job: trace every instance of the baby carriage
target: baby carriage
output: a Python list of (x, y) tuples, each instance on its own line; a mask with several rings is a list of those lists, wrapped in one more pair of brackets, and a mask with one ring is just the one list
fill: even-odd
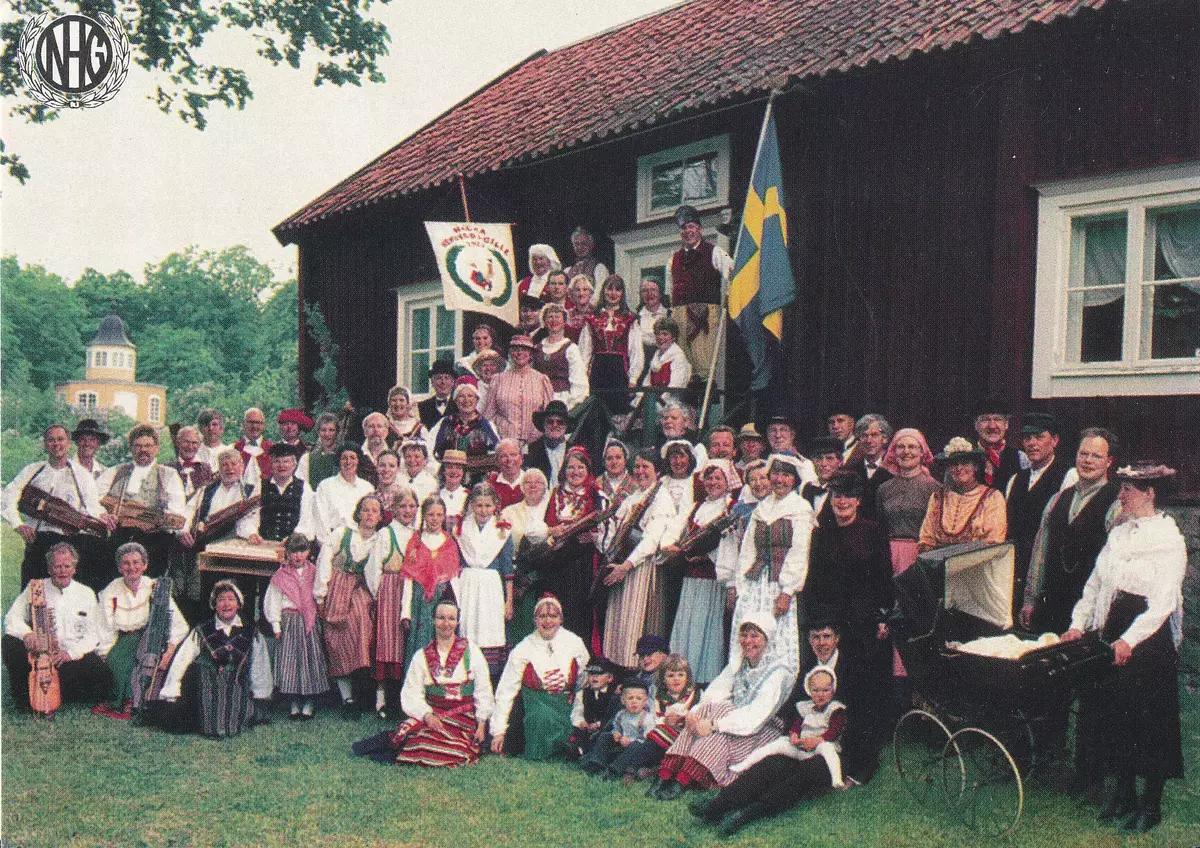
[(901, 718), (894, 731), (895, 765), (906, 787), (920, 802), (932, 806), (950, 806), (964, 824), (984, 834), (997, 837), (1015, 828), (1025, 808), (1025, 780), (1061, 752), (1073, 690), (1096, 680), (1112, 666), (1112, 648), (1094, 636), (1063, 644), (1055, 638), (1012, 633), (1013, 544), (974, 543), (947, 547), (922, 554), (910, 568), (896, 578), (897, 603), (890, 625), (918, 705)]

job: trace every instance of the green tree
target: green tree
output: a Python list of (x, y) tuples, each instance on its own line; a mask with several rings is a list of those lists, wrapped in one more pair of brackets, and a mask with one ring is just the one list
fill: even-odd
[[(129, 38), (132, 61), (152, 74), (156, 86), (150, 96), (164, 114), (172, 114), (201, 131), (207, 124), (207, 110), (216, 104), (241, 110), (254, 95), (248, 74), (243, 69), (209, 61), (211, 53), (203, 50), (207, 37), (219, 27), (243, 30), (258, 43), (257, 54), (272, 65), (286, 64), (298, 69), (306, 50), (319, 54), (312, 84), (361, 85), (364, 80), (377, 83), (385, 81), (377, 63), (386, 54), (390, 37), (384, 25), (369, 16), (374, 0), (297, 0), (283, 3), (266, 0), (226, 0), (220, 4), (192, 2), (167, 3), (156, 0), (135, 0), (119, 5), (110, 0), (81, 0), (77, 9), (84, 14), (107, 13), (117, 15)], [(56, 118), (57, 112), (29, 98), (19, 74), (19, 44), (26, 22), (44, 12), (52, 18), (75, 11), (75, 6), (58, 0), (10, 0), (11, 9), (0, 29), (4, 44), (0, 60), (0, 96), (17, 102), (9, 112), (37, 124)], [(12, 176), (24, 183), (30, 175), (18, 155), (5, 150), (0, 142), (0, 166), (7, 167)]]
[[(34, 265), (21, 267), (16, 257), (6, 256), (0, 262), (0, 283), (4, 312), (3, 374), (6, 381), (23, 377), (39, 389), (53, 389), (56, 384), (82, 376), (84, 367), (84, 338), (95, 334), (95, 325), (88, 326), (86, 313), (72, 291), (60, 277)], [(15, 346), (9, 336), (17, 340)]]
[(165, 323), (146, 328), (137, 338), (138, 358), (137, 376), (139, 381), (165, 385), (170, 389), (177, 389), (225, 376), (214, 352), (212, 341), (204, 331), (191, 327), (182, 327)]
[(143, 286), (138, 284), (128, 272), (120, 270), (108, 275), (87, 267), (76, 282), (72, 290), (86, 312), (88, 325), (95, 328), (106, 314), (114, 312), (124, 319), (130, 338), (135, 341), (151, 318), (151, 306)]

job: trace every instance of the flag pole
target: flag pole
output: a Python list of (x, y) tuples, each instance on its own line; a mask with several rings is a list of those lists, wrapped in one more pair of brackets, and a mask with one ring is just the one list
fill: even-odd
[(461, 172), (458, 176), (458, 183), (459, 183), (461, 199), (464, 211), (465, 220), (468, 224), (471, 222), (464, 177)]
[[(703, 431), (708, 412), (716, 371), (716, 365), (726, 337), (726, 324), (729, 319), (728, 310), (729, 287), (731, 280), (726, 278), (723, 282), (718, 334), (710, 361), (709, 374), (697, 429)], [(754, 166), (757, 167), (775, 99), (780, 90), (774, 87), (770, 92), (755, 153)], [(739, 230), (733, 255), (735, 261), (740, 247), (743, 230), (739, 223)], [(752, 168), (751, 181), (754, 176)]]

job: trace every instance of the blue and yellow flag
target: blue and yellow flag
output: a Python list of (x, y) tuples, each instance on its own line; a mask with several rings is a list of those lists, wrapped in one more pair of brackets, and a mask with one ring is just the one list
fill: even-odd
[(767, 332), (778, 341), (782, 339), (782, 309), (795, 300), (795, 283), (787, 248), (787, 227), (777, 135), (771, 104), (767, 108), (734, 256), (734, 269), (729, 290), (729, 313), (739, 326), (753, 364), (752, 391), (765, 390), (772, 375)]

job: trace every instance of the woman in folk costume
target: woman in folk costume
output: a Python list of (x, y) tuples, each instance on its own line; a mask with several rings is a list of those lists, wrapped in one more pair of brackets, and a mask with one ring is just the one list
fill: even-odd
[(589, 367), (589, 384), (612, 414), (629, 412), (630, 396), (626, 389), (634, 385), (642, 372), (644, 354), (640, 328), (637, 318), (627, 305), (624, 279), (614, 274), (607, 278), (602, 288), (601, 309), (586, 316), (579, 340), (582, 358)]
[(533, 367), (547, 376), (551, 383), (554, 393), (554, 399), (562, 401), (570, 409), (587, 400), (590, 389), (586, 367), (578, 346), (566, 333), (567, 312), (565, 308), (549, 302), (541, 311), (541, 321), (546, 333), (534, 350)]
[(481, 323), (474, 330), (472, 334), (473, 351), (456, 360), (455, 366), (461, 375), (470, 375), (478, 378), (479, 374), (476, 368), (476, 363), (481, 355), (495, 353), (495, 334), (492, 326), (486, 323)]
[(601, 543), (609, 560), (622, 557), (610, 566), (603, 582), (609, 589), (603, 639), (603, 655), (626, 669), (637, 665), (637, 642), (645, 634), (661, 634), (664, 628), (664, 608), (659, 570), (653, 559), (662, 538), (675, 518), (674, 504), (659, 482), (656, 451), (648, 449), (638, 453), (634, 461), (634, 478), (639, 490), (623, 502)]
[[(683, 438), (672, 438), (665, 442), (659, 450), (663, 465), (662, 488), (675, 512), (671, 518), (673, 532), (678, 533), (686, 522), (695, 504), (695, 490), (692, 475), (698, 464), (697, 452), (692, 443)], [(663, 570), (660, 575), (664, 604), (664, 632), (671, 632), (680, 602), (683, 575), (681, 570)]]
[(553, 247), (545, 244), (534, 244), (529, 247), (528, 264), (530, 273), (519, 282), (519, 294), (523, 296), (530, 296), (540, 298), (550, 273), (561, 270), (562, 264)]
[(155, 699), (174, 651), (188, 634), (188, 625), (170, 595), (170, 577), (146, 578), (148, 553), (138, 542), (128, 542), (117, 549), (115, 557), (121, 576), (100, 592), (98, 602), (100, 613), (100, 638), (95, 652), (105, 659), (113, 676), (115, 687), (109, 704), (99, 703), (92, 709), (95, 714), (118, 719), (130, 719), (132, 710), (141, 708), (144, 702)]
[(375, 492), (384, 506), (384, 524), (389, 523), (393, 517), (391, 509), (395, 498), (404, 487), (399, 479), (400, 465), (399, 457), (394, 451), (387, 449), (380, 453), (375, 459), (377, 478)]
[(387, 395), (387, 420), (389, 428), (387, 443), (394, 451), (407, 440), (426, 440), (428, 435), (416, 411), (416, 405), (412, 403), (410, 391), (406, 387), (398, 385), (390, 389)]
[(756, 505), (742, 540), (736, 568), (735, 586), (737, 595), (733, 618), (735, 634), (739, 624), (753, 615), (769, 615), (778, 623), (778, 635), (770, 647), (771, 659), (778, 660), (790, 673), (789, 687), (794, 683), (800, 667), (798, 619), (795, 594), (803, 588), (807, 574), (811, 539), (816, 520), (810, 504), (796, 491), (801, 479), (801, 466), (798, 457), (776, 453), (768, 458), (768, 470), (772, 493)]
[(565, 625), (570, 632), (591, 635), (593, 627), (593, 611), (588, 597), (597, 564), (594, 543), (596, 534), (594, 530), (576, 533), (564, 538), (555, 529), (572, 523), (600, 508), (600, 497), (590, 470), (590, 458), (585, 448), (577, 445), (566, 450), (560, 484), (551, 495), (545, 519), (548, 528), (547, 541), (551, 546), (560, 545), (557, 551), (550, 554), (544, 567), (541, 582), (545, 589), (559, 599), (563, 609)]
[(794, 675), (777, 660), (771, 658), (768, 647), (777, 632), (776, 618), (768, 612), (757, 612), (745, 619), (738, 628), (738, 644), (725, 668), (703, 693), (699, 705), (686, 715), (683, 731), (667, 751), (659, 771), (659, 780), (648, 794), (661, 800), (674, 799), (687, 787), (708, 788), (728, 785), (735, 777), (730, 767), (743, 760), (758, 748), (783, 735), (783, 722), (774, 715), (789, 691)]
[[(536, 630), (513, 648), (496, 689), (496, 706), (489, 724), (493, 738), (491, 748), (494, 753), (521, 754), (527, 759), (542, 760), (566, 753), (573, 726), (583, 723), (583, 703), (581, 695), (589, 654), (582, 638), (563, 627), (563, 607), (553, 595), (540, 598), (535, 608)], [(520, 713), (513, 714), (519, 697)]]
[(736, 607), (738, 592), (736, 582), (738, 571), (737, 567), (741, 546), (752, 514), (758, 503), (771, 495), (772, 488), (766, 462), (763, 458), (750, 461), (741, 471), (745, 484), (731, 510), (738, 518), (737, 522), (725, 532), (733, 544), (720, 550), (716, 567), (717, 580), (726, 591), (726, 608), (731, 614)]
[(308, 482), (309, 487), (314, 490), (323, 482), (339, 473), (338, 417), (329, 412), (321, 414), (316, 420), (315, 426), (318, 436), (316, 444), (299, 458), (296, 473), (297, 477)]
[(488, 484), (477, 484), (472, 491), (470, 501), (470, 514), (465, 517), (458, 539), (463, 568), (460, 578), (459, 606), (461, 613), (461, 631), (472, 643), (482, 649), (493, 679), (498, 680), (505, 661), (506, 622), (513, 619), (513, 545), (509, 527), (497, 519), (498, 497)]
[(1001, 543), (1007, 536), (1007, 514), (1003, 493), (983, 483), (986, 461), (985, 453), (963, 438), (955, 436), (935, 459), (944, 471), (945, 484), (932, 494), (918, 536), (918, 551), (922, 552), (961, 543), (976, 542)]
[(598, 487), (605, 500), (610, 503), (620, 503), (639, 489), (630, 471), (630, 451), (626, 445), (610, 435), (603, 450), (604, 473), (598, 478)]
[(195, 626), (176, 652), (159, 696), (162, 701), (177, 702), (183, 697), (182, 720), (188, 730), (197, 730), (206, 737), (218, 738), (238, 735), (266, 714), (254, 702), (270, 699), (273, 681), (266, 639), (252, 628), (244, 625), (239, 613), (244, 601), (240, 590), (232, 580), (220, 580), (213, 588), (209, 601), (215, 616)]
[(540, 469), (528, 469), (523, 472), (520, 486), (523, 494), (523, 501), (503, 509), (500, 519), (509, 525), (514, 549), (514, 614), (509, 626), (508, 644), (514, 644), (534, 631), (533, 612), (541, 576), (539, 572), (540, 565), (534, 562), (532, 552), (540, 548), (548, 532), (545, 516), (550, 500), (546, 475)]
[(464, 452), (457, 450), (449, 450), (444, 453), (438, 471), (439, 490), (438, 495), (446, 510), (446, 530), (452, 534), (458, 534), (467, 506), (467, 500), (470, 492), (466, 478), (466, 467), (467, 457)]
[(418, 502), (415, 493), (402, 485), (391, 504), (393, 520), (383, 531), (390, 536), (382, 559), (369, 561), (370, 579), (374, 579), (375, 568), (379, 571), (375, 590), (376, 604), (376, 638), (374, 676), (377, 683), (376, 698), (376, 710), (380, 717), (385, 719), (394, 714), (399, 706), (400, 684), (404, 679), (406, 667), (406, 643), (402, 620), (405, 608), (403, 566), (404, 554), (411, 539), (417, 529)]
[(460, 591), (461, 556), (457, 542), (446, 530), (446, 507), (439, 497), (434, 496), (426, 499), (421, 506), (422, 530), (412, 535), (405, 552), (402, 574), (404, 578), (404, 591), (402, 603), (402, 621), (407, 632), (405, 652), (406, 663), (411, 663), (413, 658), (434, 635), (433, 614), (436, 602), (448, 598), (457, 601)]
[(358, 474), (362, 456), (358, 446), (351, 443), (343, 443), (338, 450), (339, 473), (329, 478), (316, 487), (314, 501), (318, 540), (324, 546), (337, 545), (341, 535), (339, 531), (354, 521), (352, 517), (363, 497), (374, 492), (374, 486)]
[(317, 609), (315, 597), (317, 566), (310, 559), (311, 541), (303, 534), (293, 534), (284, 541), (284, 561), (272, 577), (264, 597), (263, 605), (264, 615), (278, 641), (275, 657), (275, 681), (280, 694), (291, 699), (290, 718), (294, 720), (313, 718), (313, 697), (328, 692), (329, 684), (321, 631), (317, 623)]
[(352, 514), (352, 522), (335, 531), (320, 552), (314, 594), (319, 603), (330, 676), (335, 678), (343, 704), (348, 709), (365, 707), (356, 700), (351, 676), (360, 677), (363, 670), (372, 668), (375, 631), (373, 588), (367, 574), (367, 566), (372, 557), (378, 557), (377, 548), (390, 542), (387, 533), (379, 533), (384, 507), (377, 496), (370, 494), (360, 499)]
[(445, 452), (452, 450), (460, 451), (469, 457), (485, 457), (496, 448), (499, 442), (499, 436), (493, 425), (480, 414), (480, 394), (475, 376), (458, 377), (452, 392), (447, 413), (436, 426), (431, 435), (431, 448), (434, 456), (444, 462)]
[(588, 321), (595, 313), (595, 306), (592, 301), (595, 294), (595, 286), (591, 278), (584, 275), (576, 275), (570, 280), (565, 333), (576, 345), (580, 343), (582, 332)]
[(738, 479), (729, 460), (710, 459), (701, 473), (705, 499), (695, 505), (682, 523), (677, 521), (664, 539), (664, 553), (681, 557), (684, 571), (680, 601), (670, 636), (671, 652), (686, 657), (698, 684), (708, 684), (721, 672), (725, 662), (724, 593), (716, 578), (716, 565), (720, 548), (730, 548), (736, 544), (723, 533), (712, 529), (713, 523), (726, 516), (734, 503), (731, 491), (738, 486)]

